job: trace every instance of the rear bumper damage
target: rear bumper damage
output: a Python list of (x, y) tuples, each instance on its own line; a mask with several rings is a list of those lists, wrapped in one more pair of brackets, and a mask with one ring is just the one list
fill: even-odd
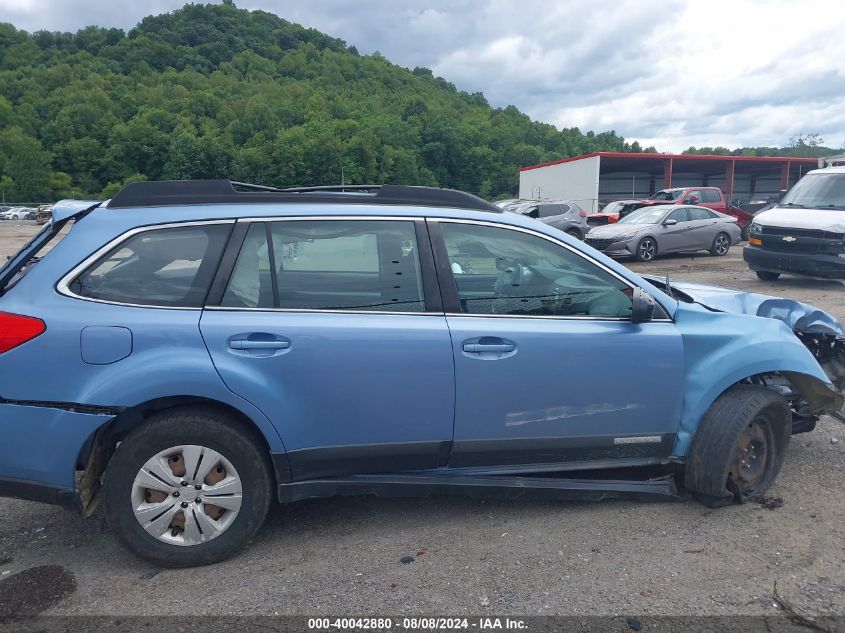
[(7, 402), (0, 403), (0, 462), (0, 496), (57, 504), (76, 510), (83, 509), (76, 480), (76, 471), (84, 466), (80, 462), (96, 431), (112, 418), (114, 414), (80, 412), (57, 407), (14, 404)]

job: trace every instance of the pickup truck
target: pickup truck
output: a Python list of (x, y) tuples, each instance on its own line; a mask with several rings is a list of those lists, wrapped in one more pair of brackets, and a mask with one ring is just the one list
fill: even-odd
[(761, 280), (774, 281), (784, 272), (823, 278), (845, 279), (845, 167), (829, 167), (808, 172), (774, 207), (756, 214), (749, 230), (748, 244), (743, 251), (743, 256), (749, 267)]
[(688, 204), (706, 207), (718, 212), (735, 217), (742, 232), (742, 238), (747, 240), (747, 231), (754, 217), (751, 213), (730, 204), (719, 187), (693, 187), (673, 188), (663, 189), (655, 193), (648, 198), (637, 201), (626, 200), (622, 210), (622, 214), (614, 218), (609, 214), (603, 213), (590, 215), (587, 219), (588, 224), (594, 225), (614, 222), (623, 217), (626, 213), (639, 208), (670, 204)]

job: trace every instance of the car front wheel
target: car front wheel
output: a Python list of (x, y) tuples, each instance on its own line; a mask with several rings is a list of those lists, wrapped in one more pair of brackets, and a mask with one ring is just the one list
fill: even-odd
[(657, 256), (657, 243), (652, 237), (646, 237), (641, 240), (637, 246), (636, 255), (637, 260), (643, 262), (650, 262)]
[(182, 408), (156, 414), (126, 436), (118, 446), (106, 470), (104, 484), (106, 517), (111, 527), (129, 549), (139, 556), (163, 567), (186, 567), (210, 564), (227, 558), (246, 544), (257, 532), (266, 517), (271, 496), (271, 469), (268, 453), (251, 434), (241, 430), (240, 421), (226, 413), (212, 408)]
[(780, 273), (767, 271), (756, 271), (756, 274), (759, 279), (765, 281), (775, 281), (780, 277)]
[(731, 243), (730, 237), (725, 233), (718, 233), (715, 237), (711, 246), (710, 253), (714, 256), (726, 256), (729, 250)]
[(703, 417), (694, 436), (686, 464), (685, 485), (696, 498), (710, 506), (726, 505), (733, 500), (741, 501), (764, 492), (773, 482), (782, 466), (791, 433), (792, 417), (788, 402), (776, 392), (758, 385), (742, 384), (732, 388), (719, 397)]

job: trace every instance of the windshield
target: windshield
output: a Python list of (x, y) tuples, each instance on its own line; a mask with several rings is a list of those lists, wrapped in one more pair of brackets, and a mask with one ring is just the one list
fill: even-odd
[(804, 176), (785, 196), (778, 206), (786, 206), (816, 208), (822, 208), (845, 209), (845, 173), (820, 173)]
[(666, 212), (665, 208), (651, 209), (646, 208), (642, 209), (639, 209), (632, 212), (619, 220), (616, 224), (630, 224), (634, 225), (653, 224), (658, 224)]
[(611, 214), (618, 213), (624, 205), (619, 201), (614, 201), (607, 204), (600, 212), (602, 214)]
[(672, 201), (676, 200), (680, 197), (684, 190), (682, 189), (674, 189), (672, 190), (663, 190), (659, 191), (652, 195), (649, 199), (657, 200)]

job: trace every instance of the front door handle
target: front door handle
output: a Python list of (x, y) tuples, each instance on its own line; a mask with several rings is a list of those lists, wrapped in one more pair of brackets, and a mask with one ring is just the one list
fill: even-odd
[(242, 350), (280, 350), (290, 348), (290, 341), (272, 340), (258, 340), (238, 339), (229, 341), (229, 346), (231, 349)]
[(514, 351), (516, 348), (515, 344), (502, 342), (503, 343), (492, 343), (488, 344), (478, 343), (465, 343), (463, 346), (463, 351), (469, 353), (506, 353)]

